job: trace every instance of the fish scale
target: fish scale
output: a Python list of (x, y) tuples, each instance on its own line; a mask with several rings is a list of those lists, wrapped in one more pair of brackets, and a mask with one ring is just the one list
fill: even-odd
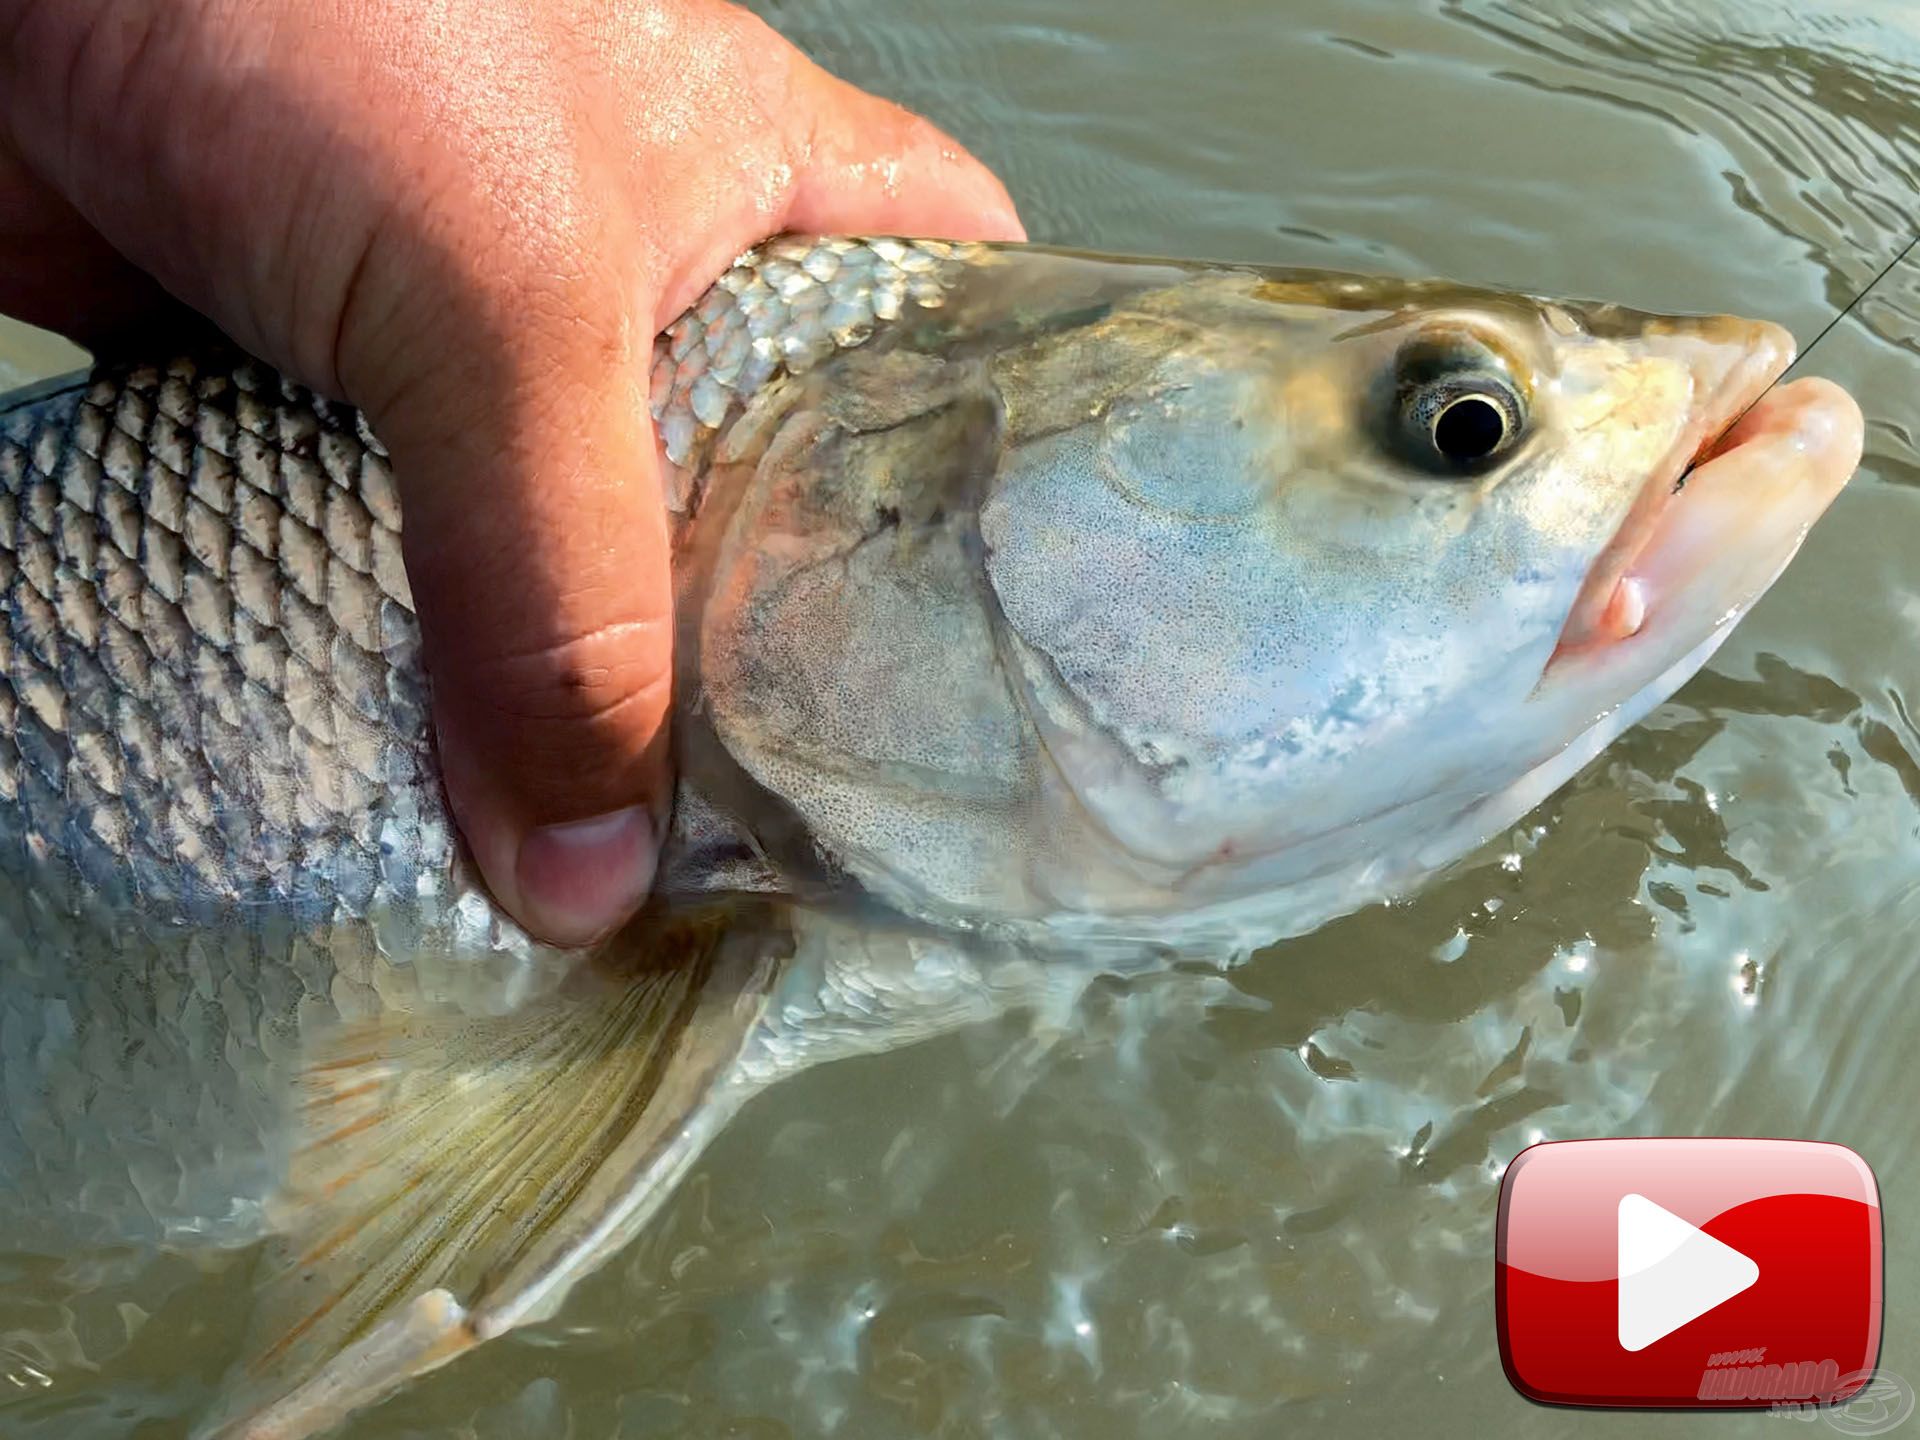
[(0, 582), (10, 621), (0, 701), (14, 716), (0, 737), (0, 794), (15, 802), (27, 834), (74, 836), (108, 848), (122, 834), (148, 904), (192, 906), (197, 892), (259, 902), (289, 897), (300, 869), (342, 877), (347, 896), (368, 894), (377, 820), (375, 789), (395, 785), (419, 803), (431, 792), (417, 635), (395, 527), (374, 519), (383, 510), (398, 520), (385, 455), (353, 411), (331, 405), (247, 360), (216, 370), (185, 359), (110, 377), (0, 420)]
[(735, 408), (779, 371), (802, 375), (829, 354), (863, 344), (878, 325), (897, 318), (908, 301), (925, 311), (939, 308), (965, 262), (979, 247), (941, 242), (876, 239), (781, 237), (740, 257), (693, 308), (673, 323), (657, 342), (650, 387), (652, 409), (666, 454), (677, 471), (668, 477), (668, 506), (675, 515), (686, 516), (695, 508), (701, 449)]

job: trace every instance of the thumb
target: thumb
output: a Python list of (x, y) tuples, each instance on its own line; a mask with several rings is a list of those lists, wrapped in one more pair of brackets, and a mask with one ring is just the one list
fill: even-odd
[[(684, 227), (660, 287), (658, 321), (664, 326), (694, 303), (742, 249), (777, 230), (830, 235), (891, 235), (958, 240), (1021, 241), (1027, 235), (1005, 186), (977, 158), (929, 120), (831, 75), (769, 32), (785, 66), (779, 98), (764, 107), (785, 125), (782, 148), (789, 180), (772, 210), (760, 211), (745, 191), (711, 225)], [(749, 16), (742, 22), (764, 30), (764, 23)]]
[(970, 240), (1021, 241), (1027, 235), (1004, 184), (948, 134), (923, 117), (835, 77), (801, 56), (794, 85), (805, 100), (794, 112), (809, 128), (784, 222), (787, 229), (813, 233), (880, 234)]
[(480, 326), (485, 338), (429, 325), (415, 345), (382, 336), (384, 360), (403, 381), (370, 417), (389, 446), (405, 509), (404, 555), (421, 627), (444, 780), (462, 834), (496, 900), (535, 935), (559, 944), (585, 944), (616, 928), (642, 903), (652, 882), (670, 786), (666, 730), (671, 684), (669, 543), (644, 384), (651, 336), (578, 319), (593, 310), (570, 297), (530, 298), (523, 283), (511, 298), (511, 323)]

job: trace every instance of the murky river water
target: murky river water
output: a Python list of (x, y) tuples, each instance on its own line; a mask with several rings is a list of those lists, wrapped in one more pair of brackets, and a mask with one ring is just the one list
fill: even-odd
[[(1411, 903), (1355, 916), (1224, 975), (1199, 970), (1098, 987), (1066, 1037), (1041, 1045), (1022, 1019), (804, 1076), (751, 1105), (640, 1242), (577, 1292), (558, 1321), (498, 1342), (361, 1418), (351, 1436), (1166, 1436), (1573, 1434), (1628, 1422), (1529, 1406), (1502, 1378), (1493, 1333), (1491, 1236), (1500, 1168), (1533, 1138), (1620, 1134), (1761, 1134), (1845, 1141), (1873, 1163), (1886, 1196), (1887, 1370), (1920, 1383), (1920, 1140), (1911, 1034), (1920, 1026), (1920, 401), (1920, 262), (1894, 274), (1809, 362), (1854, 390), (1870, 418), (1868, 462), (1790, 571), (1704, 674), (1513, 833)], [(1810, 337), (1907, 242), (1920, 218), (1920, 9), (1910, 1), (1402, 0), (1107, 0), (780, 0), (768, 17), (833, 70), (933, 113), (1005, 173), (1037, 238), (1107, 249), (1433, 274), (1662, 308), (1764, 314)], [(0, 1436), (177, 1436), (240, 1346), (247, 1268), (234, 1257), (8, 1259), (0, 1273)], [(1779, 1421), (1638, 1416), (1635, 1433), (1745, 1432)], [(54, 362), (7, 336), (0, 381)]]

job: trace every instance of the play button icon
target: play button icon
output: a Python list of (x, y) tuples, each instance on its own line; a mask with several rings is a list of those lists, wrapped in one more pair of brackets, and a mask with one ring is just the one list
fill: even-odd
[(1638, 1352), (1752, 1286), (1761, 1276), (1758, 1263), (1637, 1192), (1622, 1195), (1617, 1211), (1617, 1334), (1622, 1350)]
[(1735, 1408), (1832, 1405), (1849, 1401), (1872, 1376), (1881, 1338), (1882, 1246), (1878, 1188), (1860, 1156), (1840, 1145), (1797, 1140), (1674, 1137), (1543, 1142), (1521, 1152), (1504, 1169), (1498, 1204), (1494, 1298), (1502, 1365), (1515, 1389), (1534, 1402), (1580, 1406)]

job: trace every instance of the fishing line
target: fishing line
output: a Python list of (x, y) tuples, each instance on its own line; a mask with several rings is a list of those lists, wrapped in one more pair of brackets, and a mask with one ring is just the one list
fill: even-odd
[[(1766, 388), (1728, 422), (1720, 432), (1723, 438), (1794, 371), (1820, 342), (1856, 310), (1865, 298), (1874, 290), (1920, 246), (1920, 232), (1916, 232), (1898, 254), (1829, 321)], [(1676, 491), (1684, 486), (1688, 474), (1683, 473), (1676, 485)]]
[(1873, 290), (1907, 259), (1920, 244), (1920, 231), (1914, 236), (1898, 254), (1807, 344), (1782, 374), (1781, 379), (1803, 360), (1807, 354), (1852, 313)]

